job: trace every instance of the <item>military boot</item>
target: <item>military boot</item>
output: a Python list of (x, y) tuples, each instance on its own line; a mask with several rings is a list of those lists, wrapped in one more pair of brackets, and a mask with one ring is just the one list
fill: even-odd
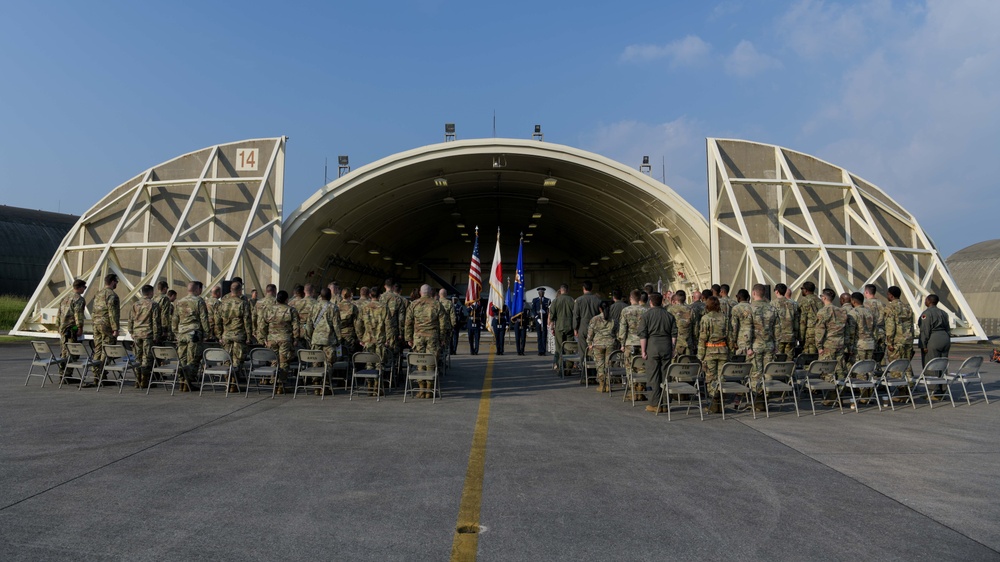
[(712, 397), (710, 404), (708, 407), (708, 414), (722, 414), (722, 407), (721, 403), (717, 397)]

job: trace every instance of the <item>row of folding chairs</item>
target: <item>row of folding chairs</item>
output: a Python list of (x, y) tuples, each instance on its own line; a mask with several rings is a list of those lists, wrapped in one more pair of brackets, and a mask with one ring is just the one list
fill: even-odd
[[(299, 348), (296, 352), (296, 359), (293, 398), (300, 392), (317, 391), (321, 398), (333, 393), (333, 380), (343, 381), (343, 389), (349, 391), (349, 399), (371, 390), (379, 402), (387, 387), (394, 387), (395, 365), (386, 365), (378, 354), (363, 351), (355, 353), (350, 360), (336, 361), (329, 366), (324, 351)], [(41, 387), (47, 382), (54, 384), (53, 376), (58, 377), (58, 387), (74, 381), (81, 390), (90, 372), (96, 368), (99, 373), (97, 391), (106, 384), (116, 384), (121, 394), (126, 382), (137, 384), (137, 366), (134, 358), (122, 344), (104, 345), (105, 358), (102, 362), (95, 361), (85, 345), (75, 342), (66, 344), (70, 358), (64, 362), (46, 341), (32, 341), (34, 354), (26, 378), (25, 387), (33, 376), (41, 378)], [(278, 358), (273, 350), (266, 348), (253, 348), (244, 362), (234, 361), (226, 350), (218, 347), (208, 347), (202, 351), (199, 396), (208, 388), (217, 391), (221, 388), (227, 396), (234, 391), (239, 394), (242, 381), (246, 397), (254, 387), (259, 393), (269, 389), (273, 399), (279, 383)], [(437, 356), (425, 353), (414, 353), (406, 351), (401, 361), (406, 363), (404, 397), (421, 392), (432, 392), (432, 403), (441, 398), (441, 375)], [(170, 346), (154, 346), (152, 350), (154, 362), (146, 390), (147, 396), (154, 386), (169, 387), (172, 396), (179, 385), (181, 364), (177, 349)], [(431, 383), (429, 388), (418, 388), (421, 381)], [(64, 374), (58, 373), (61, 365)]]

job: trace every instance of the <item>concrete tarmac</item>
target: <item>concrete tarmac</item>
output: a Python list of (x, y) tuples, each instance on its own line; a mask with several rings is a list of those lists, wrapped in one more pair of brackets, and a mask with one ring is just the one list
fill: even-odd
[[(813, 418), (804, 402), (800, 418), (790, 406), (754, 420), (749, 411), (722, 418), (675, 411), (672, 422), (623, 401), (620, 390), (609, 396), (555, 375), (549, 358), (532, 354), (494, 356), (478, 547), (478, 560), (689, 560), (1000, 559), (1000, 444), (1000, 404), (986, 404), (976, 392), (972, 405), (918, 402), (918, 407), (842, 413), (824, 408)], [(484, 338), (480, 356), (470, 356), (463, 345), (444, 381), (444, 400), (402, 400), (399, 390), (377, 402), (366, 396), (349, 401), (341, 389), (333, 397), (252, 395), (188, 394), (134, 390), (57, 388), (36, 378), (23, 387), (32, 349), (26, 344), (0, 345), (0, 560), (445, 560), (450, 557), (490, 345)], [(1000, 402), (1000, 367), (984, 363), (988, 393)], [(955, 345), (952, 364), (973, 353), (988, 356), (989, 347)]]

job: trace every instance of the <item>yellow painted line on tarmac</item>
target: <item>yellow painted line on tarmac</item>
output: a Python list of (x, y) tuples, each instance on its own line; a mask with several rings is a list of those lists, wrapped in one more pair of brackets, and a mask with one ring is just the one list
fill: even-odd
[(490, 405), (492, 378), (495, 354), (491, 351), (488, 358), (467, 470), (453, 542), (450, 560), (454, 562), (476, 561), (478, 547), (479, 523), (484, 476)]

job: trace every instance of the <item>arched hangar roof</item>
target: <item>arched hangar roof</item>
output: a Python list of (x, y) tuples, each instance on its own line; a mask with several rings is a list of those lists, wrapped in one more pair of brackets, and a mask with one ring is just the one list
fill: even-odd
[(1000, 335), (1000, 238), (978, 243), (958, 251), (946, 260), (949, 269), (956, 283), (969, 303), (974, 313), (988, 334), (992, 336)]
[[(281, 277), (284, 285), (326, 268), (334, 258), (373, 268), (416, 263), (438, 249), (472, 237), (474, 227), (480, 227), (482, 261), (488, 263), (492, 253), (494, 230), (499, 227), (505, 244), (515, 244), (519, 232), (529, 233), (534, 248), (571, 263), (573, 268), (590, 268), (589, 275), (600, 281), (638, 281), (638, 271), (660, 273), (665, 283), (705, 283), (709, 281), (708, 225), (703, 215), (665, 184), (608, 158), (572, 147), (537, 141), (492, 138), (445, 142), (398, 153), (359, 168), (324, 186), (285, 219), (283, 230)], [(459, 243), (460, 252), (467, 261), (472, 247)]]

